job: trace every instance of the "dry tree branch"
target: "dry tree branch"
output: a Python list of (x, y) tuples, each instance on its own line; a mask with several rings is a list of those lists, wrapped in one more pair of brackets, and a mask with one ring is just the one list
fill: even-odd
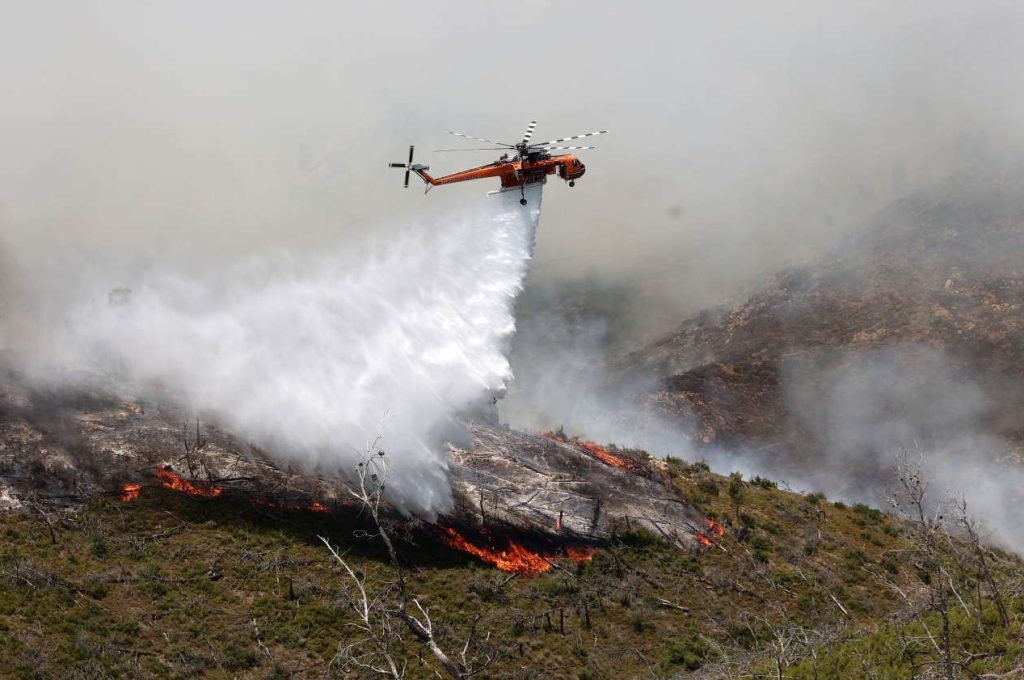
[[(346, 648), (347, 658), (352, 665), (397, 679), (404, 676), (405, 665), (400, 668), (392, 652), (393, 645), (401, 638), (390, 624), (392, 614), (397, 616), (418, 641), (426, 647), (446, 672), (453, 678), (464, 680), (484, 670), (493, 660), (493, 655), (486, 652), (479, 661), (471, 657), (470, 650), (475, 647), (477, 618), (474, 622), (460, 655), (460, 663), (453, 660), (438, 644), (429, 612), (416, 597), (409, 594), (404, 570), (381, 513), (389, 466), (389, 462), (384, 451), (379, 449), (380, 436), (368, 448), (357, 465), (355, 485), (346, 487), (348, 493), (358, 501), (373, 523), (375, 533), (357, 532), (357, 536), (379, 539), (385, 548), (394, 574), (393, 593), (396, 603), (389, 607), (384, 597), (370, 598), (365, 583), (331, 545), (325, 537), (319, 537), (346, 572), (353, 591), (346, 587), (351, 605), (359, 620), (355, 626), (366, 633), (366, 638)], [(386, 668), (369, 661), (369, 655), (353, 656), (354, 648), (366, 643), (371, 643), (377, 656), (385, 662)], [(410, 602), (418, 614), (411, 611)]]

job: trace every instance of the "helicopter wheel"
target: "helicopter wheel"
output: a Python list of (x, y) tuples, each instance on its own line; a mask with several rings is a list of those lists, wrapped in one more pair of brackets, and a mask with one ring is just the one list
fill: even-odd
[(521, 198), (520, 200), (520, 204), (522, 205), (526, 205), (527, 204), (527, 200), (525, 198)]
[(569, 187), (574, 187), (575, 185), (575, 181), (570, 181), (568, 184)]

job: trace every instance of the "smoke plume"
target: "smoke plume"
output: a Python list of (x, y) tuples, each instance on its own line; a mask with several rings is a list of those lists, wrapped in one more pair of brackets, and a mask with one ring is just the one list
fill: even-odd
[(637, 322), (635, 291), (624, 286), (605, 286), (592, 279), (551, 286), (528, 286), (516, 303), (517, 329), (509, 356), (516, 376), (506, 397), (497, 405), (501, 417), (513, 427), (531, 432), (563, 428), (568, 432), (601, 442), (642, 449), (655, 454), (692, 457), (689, 434), (685, 426), (641, 406), (658, 385), (657, 375), (647, 370), (625, 371), (612, 369), (608, 363), (616, 347), (633, 342)]
[(1024, 532), (1012, 509), (1020, 506), (1024, 475), (1018, 467), (1000, 464), (1000, 460), (1013, 446), (992, 433), (987, 418), (992, 398), (943, 351), (912, 345), (870, 351), (838, 354), (825, 364), (794, 362), (787, 369), (785, 383), (789, 407), (797, 426), (804, 428), (822, 445), (811, 460), (789, 459), (775, 462), (773, 471), (798, 483), (804, 488), (822, 490), (839, 499), (886, 507), (895, 489), (896, 468), (905, 451), (910, 465), (920, 465), (923, 478), (930, 483), (929, 500), (936, 505), (963, 496), (971, 513), (982, 519), (985, 526), (1000, 543), (1018, 549), (1024, 546)]

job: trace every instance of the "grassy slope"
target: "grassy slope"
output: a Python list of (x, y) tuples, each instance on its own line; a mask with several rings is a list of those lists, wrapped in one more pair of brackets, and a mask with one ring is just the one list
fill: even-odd
[[(415, 533), (400, 548), (412, 566), (412, 587), (430, 609), (444, 646), (453, 651), (479, 612), (478, 630), (490, 632), (498, 658), (483, 677), (611, 678), (665, 676), (697, 667), (772, 672), (770, 652), (777, 634), (794, 621), (827, 635), (814, 638), (820, 677), (868, 677), (867, 669), (880, 668), (878, 677), (910, 677), (910, 666), (935, 656), (901, 653), (900, 628), (890, 615), (905, 605), (875, 573), (892, 580), (908, 593), (921, 593), (924, 584), (900, 557), (908, 542), (898, 521), (864, 507), (847, 508), (765, 486), (741, 484), (738, 509), (725, 479), (673, 461), (669, 468), (682, 491), (730, 526), (720, 545), (696, 556), (664, 546), (651, 536), (626, 530), (581, 567), (568, 563), (537, 578), (511, 578)], [(39, 515), (10, 514), (0, 517), (0, 674), (22, 677), (194, 677), (347, 677), (330, 664), (340, 642), (355, 640), (342, 594), (343, 579), (315, 535), (324, 534), (348, 551), (349, 560), (377, 586), (390, 577), (386, 562), (371, 541), (353, 539), (353, 519), (269, 510), (227, 498), (191, 498), (160, 489), (148, 489), (132, 504), (101, 498), (56, 523), (56, 545)], [(1008, 670), (1022, 653), (1020, 638), (1001, 628), (990, 610), (979, 628), (959, 612), (953, 634), (987, 655), (973, 664), (972, 670)], [(399, 653), (409, 661), (409, 677), (435, 677), (430, 662), (411, 641)], [(787, 677), (814, 677), (810, 657), (790, 667)], [(1019, 600), (1010, 602), (1017, 633), (1024, 610)], [(1016, 573), (1020, 564), (1006, 557), (1001, 567)], [(799, 656), (810, 650), (793, 644)]]

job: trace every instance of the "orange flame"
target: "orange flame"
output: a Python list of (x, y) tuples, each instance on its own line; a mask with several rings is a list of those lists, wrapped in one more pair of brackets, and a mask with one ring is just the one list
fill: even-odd
[(560, 553), (545, 554), (532, 551), (510, 540), (507, 549), (501, 550), (483, 547), (476, 545), (450, 527), (438, 526), (443, 533), (442, 540), (451, 547), (475, 556), (503, 571), (528, 576), (533, 576), (549, 571), (554, 561), (567, 558), (578, 564), (588, 561), (593, 557), (593, 549), (588, 547), (578, 547), (568, 546), (564, 548), (564, 556)]
[(591, 441), (581, 440), (577, 437), (569, 438), (563, 434), (547, 431), (542, 433), (545, 438), (562, 443), (571, 443), (594, 457), (611, 466), (624, 469), (634, 474), (643, 475), (647, 472), (635, 461), (614, 454), (608, 448)]
[(578, 548), (569, 546), (564, 549), (567, 557), (577, 564), (579, 564), (591, 560), (593, 557), (593, 548), (583, 547)]
[(196, 496), (211, 497), (215, 497), (219, 496), (224, 492), (224, 488), (213, 485), (207, 482), (189, 481), (167, 469), (162, 468), (155, 471), (155, 474), (165, 488), (167, 488)]
[(442, 538), (449, 546), (473, 555), (503, 571), (530, 576), (546, 572), (551, 568), (551, 563), (548, 558), (540, 554), (529, 550), (513, 542), (509, 542), (509, 547), (504, 550), (493, 550), (475, 545), (452, 528), (442, 526), (438, 527), (446, 534)]
[(710, 547), (715, 541), (715, 539), (724, 535), (725, 529), (723, 525), (711, 518), (705, 518), (705, 530), (694, 530), (694, 536), (699, 543), (706, 547)]
[(277, 501), (262, 498), (250, 499), (252, 504), (282, 509), (290, 511), (301, 511), (325, 514), (331, 513), (331, 509), (326, 505), (318, 501), (311, 501), (307, 503), (292, 503)]
[(120, 496), (120, 500), (123, 502), (129, 502), (133, 501), (139, 497), (141, 493), (142, 487), (140, 484), (124, 484), (121, 489)]
[[(166, 468), (161, 468), (154, 471), (154, 475), (160, 480), (163, 487), (195, 496), (208, 497), (217, 497), (223, 494), (225, 489), (208, 482), (188, 480)], [(332, 512), (329, 506), (319, 501), (310, 501), (306, 503), (293, 503), (257, 498), (249, 501), (253, 504), (279, 508), (292, 511), (304, 511), (322, 514), (328, 514)], [(142, 490), (142, 484), (124, 484), (121, 488), (119, 497), (122, 502), (129, 502), (138, 498)]]

